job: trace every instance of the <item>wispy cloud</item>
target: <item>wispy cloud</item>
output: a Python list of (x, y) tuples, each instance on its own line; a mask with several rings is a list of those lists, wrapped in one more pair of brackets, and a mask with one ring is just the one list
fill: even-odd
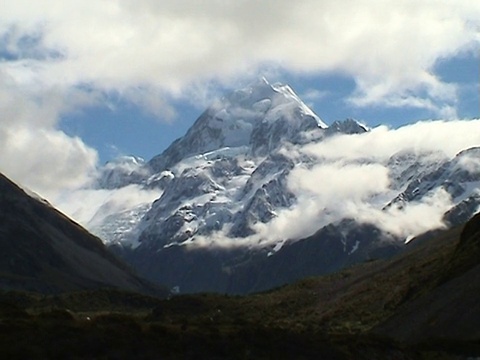
[[(253, 224), (256, 234), (244, 239), (228, 239), (228, 227), (208, 238), (199, 238), (199, 244), (218, 244), (225, 246), (262, 246), (286, 240), (297, 240), (311, 235), (327, 224), (334, 223), (346, 218), (353, 219), (359, 223), (374, 224), (379, 228), (404, 240), (428, 230), (444, 226), (443, 215), (454, 205), (450, 196), (443, 188), (434, 189), (421, 199), (405, 204), (402, 208), (394, 206), (385, 207), (402, 189), (398, 189), (387, 165), (392, 156), (400, 154), (410, 154), (414, 157), (426, 156), (435, 161), (445, 161), (452, 158), (462, 150), (480, 145), (480, 119), (469, 121), (436, 121), (422, 122), (392, 130), (382, 126), (360, 135), (338, 135), (296, 150), (318, 158), (311, 166), (299, 165), (290, 172), (288, 179), (288, 189), (296, 196), (297, 202), (289, 208), (276, 209), (277, 216), (267, 223)], [(475, 158), (466, 158), (462, 166), (467, 170), (476, 169), (478, 162)]]
[[(469, 121), (437, 121), (421, 122), (396, 129), (392, 129), (382, 126), (360, 135), (339, 135), (308, 146), (303, 149), (308, 155), (318, 157), (318, 162), (311, 168), (296, 167), (289, 176), (289, 189), (297, 196), (298, 202), (294, 207), (279, 212), (277, 217), (271, 223), (258, 225), (261, 234), (279, 239), (291, 238), (296, 239), (310, 235), (324, 225), (345, 218), (352, 218), (359, 222), (366, 222), (375, 224), (386, 231), (405, 238), (442, 225), (443, 214), (453, 205), (448, 194), (442, 190), (434, 191), (420, 201), (411, 203), (400, 209), (395, 206), (382, 210), (397, 194), (399, 190), (394, 187), (386, 165), (392, 156), (401, 153), (409, 153), (420, 156), (425, 154), (438, 153), (446, 159), (452, 158), (462, 150), (480, 145), (480, 119)], [(466, 169), (476, 166), (476, 160), (468, 158), (468, 163), (464, 164)]]
[(102, 189), (78, 189), (63, 193), (54, 198), (55, 205), (61, 210), (88, 228), (92, 228), (102, 223), (108, 216), (119, 214), (127, 210), (133, 212), (135, 208), (141, 205), (150, 204), (160, 196), (162, 192), (157, 189), (152, 190), (144, 189), (136, 185), (129, 185), (121, 188), (112, 190)]
[(305, 91), (301, 94), (299, 96), (307, 105), (308, 106), (313, 109), (314, 107), (314, 103), (319, 100), (323, 99), (329, 95), (329, 92), (324, 90), (325, 91), (323, 91), (316, 89), (310, 88)]

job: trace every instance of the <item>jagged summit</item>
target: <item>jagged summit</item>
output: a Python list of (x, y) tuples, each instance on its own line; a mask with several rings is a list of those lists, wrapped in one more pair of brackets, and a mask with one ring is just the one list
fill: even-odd
[(367, 126), (356, 120), (351, 118), (347, 118), (346, 120), (342, 121), (336, 121), (329, 126), (326, 130), (326, 135), (331, 135), (340, 133), (345, 134), (361, 134), (369, 131), (370, 130)]
[(284, 141), (296, 142), (303, 131), (328, 127), (313, 111), (306, 106), (289, 86), (279, 84), (271, 85), (266, 79), (262, 78), (246, 87), (235, 91), (217, 101), (204, 112), (187, 132), (185, 136), (177, 140), (161, 154), (153, 158), (149, 163), (150, 167), (157, 172), (167, 169), (182, 159), (194, 154), (201, 154), (227, 147), (235, 147), (248, 146), (253, 154), (265, 155)]

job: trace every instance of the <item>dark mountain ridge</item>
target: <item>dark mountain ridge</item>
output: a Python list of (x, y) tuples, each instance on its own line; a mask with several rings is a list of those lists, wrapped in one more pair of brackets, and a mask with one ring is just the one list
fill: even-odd
[(46, 293), (53, 293), (85, 289), (116, 288), (138, 292), (161, 293), (161, 291), (135, 275), (130, 268), (110, 253), (101, 240), (89, 233), (79, 225), (56, 210), (44, 201), (29, 196), (20, 188), (0, 173), (0, 287), (4, 289), (32, 291)]

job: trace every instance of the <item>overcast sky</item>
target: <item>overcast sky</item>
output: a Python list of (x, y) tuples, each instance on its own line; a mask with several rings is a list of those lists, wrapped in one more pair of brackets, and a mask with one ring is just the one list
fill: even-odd
[(479, 83), (480, 3), (472, 0), (334, 0), (264, 1), (242, 0), (231, 1), (157, 0), (3, 0), (0, 16), (0, 171), (48, 197), (59, 188), (74, 188), (86, 181), (97, 165), (117, 155), (134, 154), (148, 159), (160, 152), (187, 129), (210, 102), (224, 91), (244, 85), (259, 76), (265, 76), (272, 82), (288, 82), (327, 124), (348, 117), (356, 117), (372, 126), (383, 124), (394, 127), (421, 119), (461, 119), (479, 117)]

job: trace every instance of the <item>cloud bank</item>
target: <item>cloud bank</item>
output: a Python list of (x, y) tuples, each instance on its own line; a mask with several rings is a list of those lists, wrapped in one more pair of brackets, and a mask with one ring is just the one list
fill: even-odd
[[(480, 119), (449, 121), (425, 121), (395, 129), (381, 126), (363, 134), (355, 135), (336, 135), (313, 144), (284, 151), (284, 155), (298, 159), (307, 156), (317, 158), (313, 163), (300, 162), (289, 174), (287, 179), (288, 189), (296, 196), (296, 202), (289, 208), (275, 209), (276, 215), (270, 222), (252, 224), (255, 234), (245, 238), (232, 238), (228, 236), (230, 228), (229, 223), (221, 230), (207, 236), (195, 236), (194, 240), (186, 240), (192, 246), (245, 247), (269, 247), (277, 252), (286, 241), (295, 241), (312, 235), (324, 226), (346, 219), (352, 219), (359, 223), (371, 224), (403, 241), (409, 241), (415, 236), (430, 230), (446, 227), (443, 221), (444, 214), (455, 205), (455, 201), (442, 187), (434, 188), (420, 199), (397, 206), (387, 206), (397, 195), (404, 191), (408, 181), (401, 184), (397, 183), (396, 176), (418, 161), (421, 170), (427, 172), (432, 171), (464, 150), (480, 146)], [(458, 166), (472, 173), (478, 173), (479, 159), (473, 156), (461, 158)], [(406, 163), (399, 162), (397, 170), (391, 160), (398, 156)], [(478, 187), (478, 182), (470, 185)]]
[(315, 144), (306, 146), (303, 151), (319, 158), (325, 158), (331, 160), (338, 160), (342, 159), (351, 161), (365, 159), (371, 159), (377, 161), (384, 161), (394, 154), (404, 151), (410, 151), (416, 154), (428, 152), (441, 152), (451, 158), (464, 149), (480, 145), (480, 119), (470, 120), (445, 121), (441, 120), (433, 121), (422, 121), (395, 129), (391, 129), (386, 126), (379, 126), (364, 134), (358, 135), (339, 135)]
[[(161, 89), (177, 95), (193, 84), (213, 79), (224, 81), (246, 73), (266, 64), (298, 72), (337, 72), (352, 76), (358, 86), (349, 100), (359, 106), (375, 104), (437, 108), (447, 113), (455, 103), (456, 87), (445, 83), (433, 73), (436, 61), (477, 49), (480, 38), (478, 24), (480, 5), (468, 0), (444, 1), (349, 1), (324, 1), (304, 0), (294, 3), (284, 0), (258, 2), (253, 0), (196, 2), (192, 0), (170, 1), (137, 0), (83, 1), (66, 0), (61, 2), (50, 0), (32, 2), (24, 0), (6, 0), (6, 10), (0, 16), (0, 29), (3, 50), (8, 56), (1, 66), (19, 81), (24, 81), (26, 76), (47, 86), (75, 86), (80, 84), (107, 91), (117, 91), (128, 96), (138, 96), (141, 91), (146, 98), (154, 89)], [(139, 103), (158, 112), (155, 105), (146, 100)], [(128, 95), (132, 88), (136, 89), (135, 95)]]
[[(88, 183), (97, 163), (97, 153), (80, 139), (68, 136), (58, 128), (64, 114), (104, 102), (112, 93), (163, 119), (170, 119), (175, 115), (168, 99), (204, 98), (197, 89), (206, 89), (213, 82), (229, 85), (239, 78), (266, 68), (305, 74), (337, 73), (354, 78), (356, 86), (348, 101), (355, 106), (419, 107), (429, 109), (447, 117), (454, 116), (458, 90), (456, 85), (443, 81), (434, 71), (435, 64), (441, 60), (476, 51), (480, 40), (479, 25), (480, 5), (470, 0), (443, 1), (419, 0), (392, 1), (366, 0), (325, 1), (303, 0), (294, 3), (284, 0), (258, 2), (253, 0), (200, 2), (192, 0), (103, 0), (65, 1), (43, 0), (5, 0), (0, 15), (0, 171), (49, 198), (57, 197), (59, 188), (66, 190), (81, 187)], [(330, 145), (311, 149), (312, 153), (334, 161), (334, 152), (353, 158), (364, 156), (378, 157), (379, 152), (365, 153), (370, 144), (363, 139), (351, 139), (346, 145), (338, 138), (330, 140)], [(417, 139), (418, 148), (441, 141), (447, 145), (445, 152), (451, 155), (455, 150), (446, 129), (442, 139)], [(353, 173), (362, 170), (351, 164), (346, 169), (333, 162), (330, 169), (313, 169), (321, 175), (336, 168)], [(402, 147), (398, 136), (378, 146), (391, 152)], [(371, 171), (384, 180), (381, 167), (372, 165)], [(474, 142), (474, 132), (464, 128), (462, 134)], [(378, 128), (371, 135), (390, 134), (388, 129)], [(321, 96), (322, 92), (310, 92), (312, 98)], [(328, 196), (321, 194), (322, 201), (332, 202)]]
[[(277, 216), (267, 223), (257, 223), (252, 226), (257, 233), (244, 239), (228, 239), (228, 226), (208, 237), (196, 237), (194, 244), (202, 246), (224, 246), (228, 247), (243, 246), (274, 246), (277, 251), (285, 241), (303, 239), (313, 234), (324, 226), (348, 218), (360, 223), (369, 223), (405, 241), (428, 230), (444, 227), (443, 216), (454, 204), (449, 194), (442, 188), (435, 188), (420, 200), (411, 202), (402, 207), (392, 206), (386, 207), (405, 187), (398, 188), (394, 180), (395, 170), (391, 174), (387, 164), (393, 155), (410, 154), (421, 162), (424, 156), (428, 161), (441, 162), (451, 159), (460, 151), (480, 145), (480, 119), (468, 121), (434, 121), (422, 122), (392, 130), (382, 126), (362, 135), (338, 135), (297, 150), (317, 159), (313, 166), (300, 164), (291, 171), (288, 178), (288, 188), (297, 198), (296, 203), (288, 209), (276, 209)], [(469, 157), (459, 164), (467, 170), (478, 170), (478, 159)], [(300, 153), (289, 151), (294, 156), (298, 157)]]
[[(279, 240), (303, 238), (312, 234), (324, 225), (346, 218), (354, 219), (359, 222), (374, 224), (385, 231), (405, 239), (431, 229), (444, 226), (442, 219), (445, 212), (453, 206), (452, 198), (442, 189), (436, 189), (419, 201), (409, 203), (404, 208), (392, 207), (384, 208), (402, 189), (398, 189), (389, 173), (387, 165), (392, 156), (399, 154), (409, 154), (431, 157), (436, 161), (450, 159), (463, 150), (480, 145), (480, 119), (468, 121), (428, 121), (393, 129), (381, 126), (361, 135), (338, 135), (305, 147), (301, 150), (308, 155), (316, 157), (318, 162), (312, 168), (300, 167), (293, 169), (288, 178), (289, 189), (296, 195), (298, 201), (292, 208), (279, 211), (277, 217), (267, 224), (259, 224), (255, 227), (259, 232), (257, 236)], [(474, 168), (478, 165), (478, 159), (467, 158), (460, 164), (467, 170)]]

